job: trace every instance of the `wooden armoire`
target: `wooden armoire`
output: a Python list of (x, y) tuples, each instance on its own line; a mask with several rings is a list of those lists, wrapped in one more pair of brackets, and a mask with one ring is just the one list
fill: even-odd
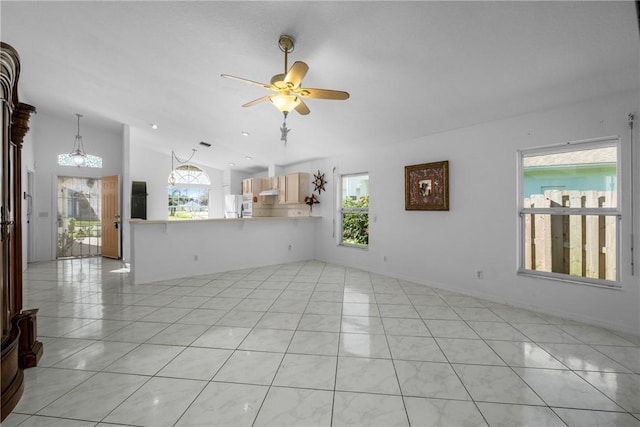
[(24, 388), (24, 379), (23, 370), (36, 365), (43, 351), (42, 344), (36, 340), (37, 330), (36, 319), (37, 309), (23, 310), (22, 267), (22, 155), (23, 139), (29, 129), (28, 125), (31, 114), (35, 112), (34, 106), (18, 102), (18, 82), (20, 71), (20, 63), (18, 53), (10, 46), (0, 41), (0, 83), (2, 94), (2, 146), (0, 154), (1, 175), (0, 196), (0, 237), (1, 243), (0, 282), (1, 286), (0, 301), (1, 308), (0, 321), (2, 331), (1, 352), (1, 420), (5, 419), (21, 398)]

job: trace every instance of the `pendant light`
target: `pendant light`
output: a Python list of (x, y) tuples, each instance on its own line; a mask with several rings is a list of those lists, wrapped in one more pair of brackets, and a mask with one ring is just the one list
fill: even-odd
[(174, 150), (171, 151), (171, 172), (168, 179), (169, 186), (172, 187), (175, 185), (177, 179), (175, 174), (176, 169), (174, 166), (174, 160), (180, 164), (184, 164), (189, 162), (194, 156), (197, 150), (193, 148), (191, 155), (186, 159), (181, 159), (176, 155)]
[(82, 137), (80, 134), (80, 118), (83, 117), (81, 114), (76, 113), (77, 119), (77, 134), (74, 142), (73, 151), (69, 155), (71, 159), (72, 159), (76, 166), (81, 167), (86, 166), (86, 160), (87, 156), (84, 150), (83, 142)]

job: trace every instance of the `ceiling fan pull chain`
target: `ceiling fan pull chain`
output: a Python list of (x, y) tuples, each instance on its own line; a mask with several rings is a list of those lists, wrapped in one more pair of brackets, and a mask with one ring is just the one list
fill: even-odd
[(291, 129), (286, 128), (286, 124), (287, 112), (283, 112), (284, 118), (282, 126), (280, 129), (281, 133), (281, 137), (280, 140), (284, 142), (284, 146), (286, 147), (287, 141), (287, 134)]

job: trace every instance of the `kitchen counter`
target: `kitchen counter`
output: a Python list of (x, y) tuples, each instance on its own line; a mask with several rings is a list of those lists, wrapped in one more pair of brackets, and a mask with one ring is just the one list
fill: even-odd
[(153, 220), (133, 219), (129, 220), (129, 224), (172, 224), (189, 223), (212, 222), (218, 222), (222, 221), (226, 222), (231, 221), (235, 222), (242, 221), (251, 221), (274, 220), (308, 220), (319, 219), (322, 217), (316, 216), (303, 216), (281, 217), (269, 217), (263, 216), (261, 217), (239, 218), (214, 218), (204, 219), (182, 220)]
[(322, 217), (312, 216), (288, 217), (221, 218), (173, 221), (133, 219), (129, 221), (131, 228), (131, 273), (134, 284), (149, 283), (192, 276), (202, 276), (213, 273), (315, 259), (315, 236)]

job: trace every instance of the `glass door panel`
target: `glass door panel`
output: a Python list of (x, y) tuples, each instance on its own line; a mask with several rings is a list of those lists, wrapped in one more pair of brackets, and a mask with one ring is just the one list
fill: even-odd
[(58, 177), (57, 184), (57, 258), (85, 257), (101, 255), (101, 179), (97, 178), (67, 177)]

